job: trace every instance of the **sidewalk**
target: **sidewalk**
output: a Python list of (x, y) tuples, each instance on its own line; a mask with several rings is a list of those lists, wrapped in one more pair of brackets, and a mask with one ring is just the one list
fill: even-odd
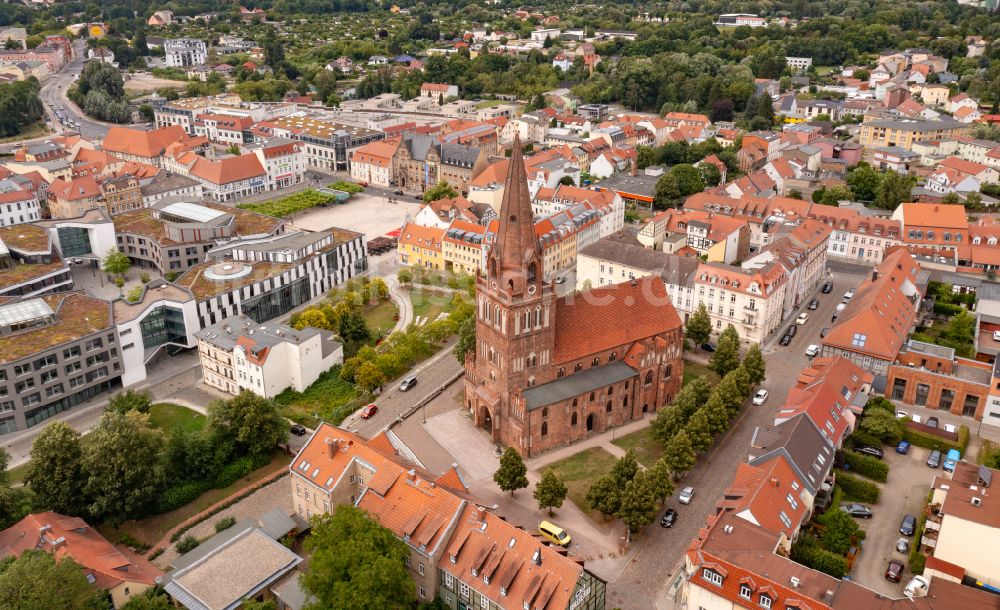
[(414, 316), (412, 302), (408, 293), (403, 290), (400, 285), (398, 279), (394, 276), (383, 277), (389, 288), (389, 296), (396, 305), (399, 313), (399, 319), (392, 331), (393, 332), (405, 330), (413, 321)]
[(525, 463), (529, 469), (537, 471), (554, 462), (576, 454), (586, 449), (594, 447), (600, 447), (616, 457), (621, 457), (625, 455), (625, 451), (612, 443), (613, 440), (645, 428), (649, 426), (655, 414), (648, 414), (640, 420), (632, 421), (624, 425), (603, 433), (593, 435), (586, 439), (561, 448), (548, 451), (538, 456), (527, 459)]

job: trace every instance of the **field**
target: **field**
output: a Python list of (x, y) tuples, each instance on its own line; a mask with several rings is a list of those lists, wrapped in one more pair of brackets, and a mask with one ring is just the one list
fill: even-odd
[(158, 428), (169, 434), (174, 429), (179, 427), (186, 432), (192, 432), (200, 430), (205, 426), (207, 420), (205, 416), (188, 408), (168, 403), (159, 403), (151, 406), (149, 414), (150, 418), (150, 423), (153, 427)]
[(314, 207), (326, 205), (334, 201), (334, 197), (309, 189), (303, 191), (277, 199), (260, 203), (244, 204), (237, 206), (242, 209), (278, 218), (283, 218)]
[(596, 521), (602, 520), (600, 513), (591, 509), (585, 497), (593, 481), (610, 471), (617, 459), (601, 447), (593, 447), (585, 450), (549, 465), (558, 477), (567, 487), (569, 499)]
[(663, 447), (652, 437), (652, 427), (648, 427), (629, 434), (613, 441), (613, 443), (626, 451), (630, 449), (634, 450), (636, 458), (645, 468), (650, 468), (663, 455)]
[(426, 322), (433, 322), (439, 314), (450, 309), (450, 304), (454, 297), (451, 293), (445, 293), (427, 290), (416, 290), (411, 293), (411, 301), (413, 305), (414, 318), (421, 317), (426, 318)]

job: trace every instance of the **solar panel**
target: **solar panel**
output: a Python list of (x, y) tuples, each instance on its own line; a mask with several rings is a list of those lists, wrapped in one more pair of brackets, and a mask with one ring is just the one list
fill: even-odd
[(184, 202), (178, 202), (164, 207), (160, 211), (196, 222), (208, 222), (225, 215), (225, 212), (192, 203)]
[(39, 298), (29, 300), (0, 306), (0, 325), (9, 326), (35, 320), (55, 315), (53, 311), (45, 301)]

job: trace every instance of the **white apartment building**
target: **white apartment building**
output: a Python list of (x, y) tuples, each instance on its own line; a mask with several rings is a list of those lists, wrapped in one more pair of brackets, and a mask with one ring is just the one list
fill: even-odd
[(163, 46), (165, 54), (165, 62), (168, 67), (187, 67), (204, 65), (207, 58), (207, 46), (204, 41), (190, 38), (180, 38), (164, 40)]
[(324, 372), (333, 366), (343, 362), (343, 346), (335, 340), (332, 332), (310, 327), (299, 330), (275, 322), (259, 325), (248, 317), (240, 315), (229, 318), (196, 333), (205, 383), (232, 395), (248, 390), (266, 398), (273, 398), (289, 387), (300, 393), (310, 386)]
[(742, 341), (750, 343), (761, 343), (781, 326), (783, 312), (786, 276), (784, 268), (776, 262), (771, 262), (759, 269), (746, 270), (718, 263), (701, 263), (694, 277), (694, 298), (692, 302), (692, 311), (701, 304), (705, 305), (712, 322), (712, 333), (717, 336), (730, 324), (735, 327)]
[(248, 147), (249, 151), (256, 156), (266, 172), (265, 190), (269, 191), (294, 185), (302, 182), (305, 174), (306, 160), (303, 143), (285, 138), (276, 137), (259, 144)]
[(14, 190), (6, 192), (0, 192), (0, 226), (6, 226), (41, 220), (41, 206), (35, 193), (28, 190)]

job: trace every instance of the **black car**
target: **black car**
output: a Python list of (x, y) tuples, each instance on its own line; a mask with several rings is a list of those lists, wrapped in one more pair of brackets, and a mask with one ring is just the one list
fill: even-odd
[(675, 522), (677, 518), (678, 514), (676, 510), (671, 508), (666, 511), (661, 519), (660, 526), (666, 528), (670, 528)]
[(797, 331), (798, 325), (790, 325), (786, 330), (786, 334), (791, 335), (789, 336), (794, 337), (797, 333)]
[(790, 343), (792, 339), (791, 335), (787, 334), (786, 334), (781, 337), (779, 341), (779, 345), (784, 346), (788, 346)]
[(938, 428), (939, 426), (939, 421), (937, 417), (930, 417), (926, 422), (926, 426), (930, 428)]
[(716, 351), (716, 346), (710, 342), (706, 342), (701, 345), (701, 349), (706, 352), (712, 353)]
[(915, 531), (916, 523), (916, 517), (910, 514), (908, 514), (903, 517), (899, 530), (904, 536), (913, 536)]
[(307, 429), (303, 425), (299, 424), (294, 424), (290, 426), (290, 432), (297, 436), (301, 436), (307, 434)]
[(828, 327), (824, 327), (820, 332), (820, 337), (823, 338), (829, 333), (830, 328)]
[(814, 298), (807, 304), (807, 309), (811, 310), (815, 310), (818, 308), (819, 304), (819, 300), (815, 298)]
[(841, 503), (840, 509), (846, 512), (852, 517), (865, 518), (872, 518), (873, 514), (869, 507), (855, 503)]
[(881, 459), (884, 457), (884, 453), (882, 449), (874, 446), (868, 445), (855, 446), (853, 451), (864, 454)]
[(832, 282), (827, 281), (823, 286), (821, 292), (825, 294), (832, 292), (833, 286)]

